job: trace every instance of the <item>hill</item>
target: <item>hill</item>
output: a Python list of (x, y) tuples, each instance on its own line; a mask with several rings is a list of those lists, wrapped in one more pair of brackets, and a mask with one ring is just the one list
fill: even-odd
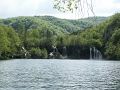
[(11, 18), (0, 20), (0, 23), (10, 26), (12, 26), (15, 30), (19, 30), (20, 28), (24, 28), (26, 27), (28, 29), (43, 29), (44, 31), (44, 27), (49, 27), (49, 29), (53, 29), (50, 31), (53, 31), (57, 33), (57, 34), (60, 33), (72, 33), (78, 31), (83, 30), (87, 28), (89, 28), (96, 25), (97, 24), (101, 23), (107, 19), (106, 17), (99, 17), (93, 18), (93, 17), (82, 19), (76, 20), (72, 20), (62, 19), (50, 16), (36, 16), (32, 17), (19, 17)]
[(57, 26), (62, 28), (69, 33), (72, 33), (77, 31), (84, 30), (87, 28), (88, 28), (92, 27), (101, 23), (107, 19), (106, 17), (92, 17), (86, 18), (75, 20), (64, 19), (60, 19), (55, 17), (49, 16), (43, 16), (38, 18), (42, 18), (40, 19), (47, 21)]
[(118, 13), (110, 17), (105, 22), (101, 23), (98, 25), (83, 32), (78, 34), (79, 38), (82, 38), (81, 41), (78, 42), (84, 41), (81, 43), (84, 43), (84, 46), (93, 47), (95, 47), (102, 52), (103, 56), (105, 59), (120, 60), (120, 13)]
[[(9, 47), (13, 42), (8, 40), (12, 40), (12, 38), (9, 36), (13, 34), (8, 33), (4, 34), (10, 37), (4, 42), (10, 41), (8, 42), (10, 43), (4, 43), (8, 46), (2, 50), (0, 58), (1, 56), (3, 59), (10, 58), (48, 58), (49, 54), (54, 51), (54, 47), (52, 46), (56, 46), (58, 52), (56, 56), (55, 54), (55, 58), (60, 58), (60, 56), (64, 55), (64, 49), (62, 48), (66, 47), (68, 58), (89, 58), (89, 48), (90, 46), (94, 46), (100, 50), (103, 46), (103, 40), (101, 32), (103, 27), (100, 26), (100, 29), (102, 29), (99, 33), (98, 31), (99, 25), (97, 24), (101, 24), (108, 18), (103, 17), (99, 17), (93, 18), (93, 17), (82, 19), (76, 20), (72, 20), (60, 19), (55, 17), (47, 16), (36, 16), (32, 17), (18, 17), (3, 19), (0, 20), (0, 26), (5, 26), (0, 30), (2, 30), (5, 32), (7, 32), (11, 27), (14, 32), (15, 36), (13, 39), (15, 38), (18, 38), (19, 42), (19, 44), (15, 45), (16, 49), (15, 49), (11, 46), (11, 51), (8, 50)], [(81, 32), (74, 35), (73, 32)], [(17, 43), (16, 39), (14, 42), (15, 43)], [(9, 54), (4, 54), (4, 53), (8, 53)], [(4, 28), (4, 27), (6, 27), (8, 28)], [(10, 45), (8, 44), (11, 43)], [(13, 51), (14, 53), (11, 52)]]

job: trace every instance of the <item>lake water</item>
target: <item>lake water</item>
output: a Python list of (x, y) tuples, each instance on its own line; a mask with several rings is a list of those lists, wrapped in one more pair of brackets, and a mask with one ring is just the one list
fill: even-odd
[(120, 90), (120, 62), (118, 61), (107, 61), (87, 60), (31, 60), (26, 60), (20, 59), (22, 60), (16, 60), (0, 61), (0, 90)]

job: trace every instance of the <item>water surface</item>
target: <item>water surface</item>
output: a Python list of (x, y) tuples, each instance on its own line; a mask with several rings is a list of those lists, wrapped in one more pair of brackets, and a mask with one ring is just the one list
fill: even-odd
[(0, 61), (0, 90), (120, 90), (120, 62), (118, 61), (106, 61), (86, 60), (35, 60), (29, 59), (31, 60), (26, 60), (20, 59), (22, 60), (16, 60)]

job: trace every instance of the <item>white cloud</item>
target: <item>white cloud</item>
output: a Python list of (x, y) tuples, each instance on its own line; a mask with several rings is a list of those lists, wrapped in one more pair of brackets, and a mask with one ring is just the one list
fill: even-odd
[[(0, 0), (0, 17), (4, 18), (9, 17), (22, 16), (26, 16), (41, 15), (49, 15), (56, 16), (62, 18), (67, 18), (72, 19), (78, 17), (79, 14), (65, 13), (58, 12), (57, 10), (53, 9), (53, 0)], [(94, 11), (97, 17), (98, 16), (109, 16), (117, 12), (119, 12), (120, 8), (120, 0), (93, 0), (93, 3)], [(86, 12), (84, 14), (85, 17), (88, 16)], [(90, 13), (90, 17), (91, 16), (94, 14)], [(84, 8), (85, 10), (87, 9), (85, 8)]]
[(118, 10), (119, 8), (120, 10), (120, 3), (114, 3), (114, 0), (99, 0), (101, 1), (95, 0), (94, 9), (94, 10), (96, 14), (96, 15), (101, 16), (109, 16), (117, 12)]

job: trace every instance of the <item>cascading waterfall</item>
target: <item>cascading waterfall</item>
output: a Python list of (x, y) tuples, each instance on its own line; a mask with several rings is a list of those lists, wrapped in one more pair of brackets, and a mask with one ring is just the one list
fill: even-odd
[(94, 47), (90, 47), (90, 59), (102, 59), (102, 55), (100, 51), (96, 48)]
[(54, 58), (66, 59), (67, 57), (67, 50), (65, 46), (62, 48), (62, 53), (59, 52), (56, 46), (52, 46), (53, 50), (51, 53), (50, 51), (49, 58), (56, 59)]
[(53, 50), (53, 52), (50, 52), (49, 57), (50, 58), (55, 59), (56, 58), (60, 58), (60, 54), (56, 46), (52, 46)]
[(22, 48), (23, 53), (24, 51), (24, 56), (26, 57), (28, 52), (27, 51), (23, 46)]
[(92, 48), (90, 46), (90, 59), (92, 59)]
[(57, 50), (56, 46), (53, 46), (53, 53), (58, 53), (58, 48)]
[(65, 59), (67, 58), (67, 51), (65, 46), (64, 45), (63, 50), (62, 58)]
[(53, 53), (53, 58), (56, 58), (58, 53), (58, 48), (57, 50), (56, 46), (53, 46), (53, 50), (52, 55)]

